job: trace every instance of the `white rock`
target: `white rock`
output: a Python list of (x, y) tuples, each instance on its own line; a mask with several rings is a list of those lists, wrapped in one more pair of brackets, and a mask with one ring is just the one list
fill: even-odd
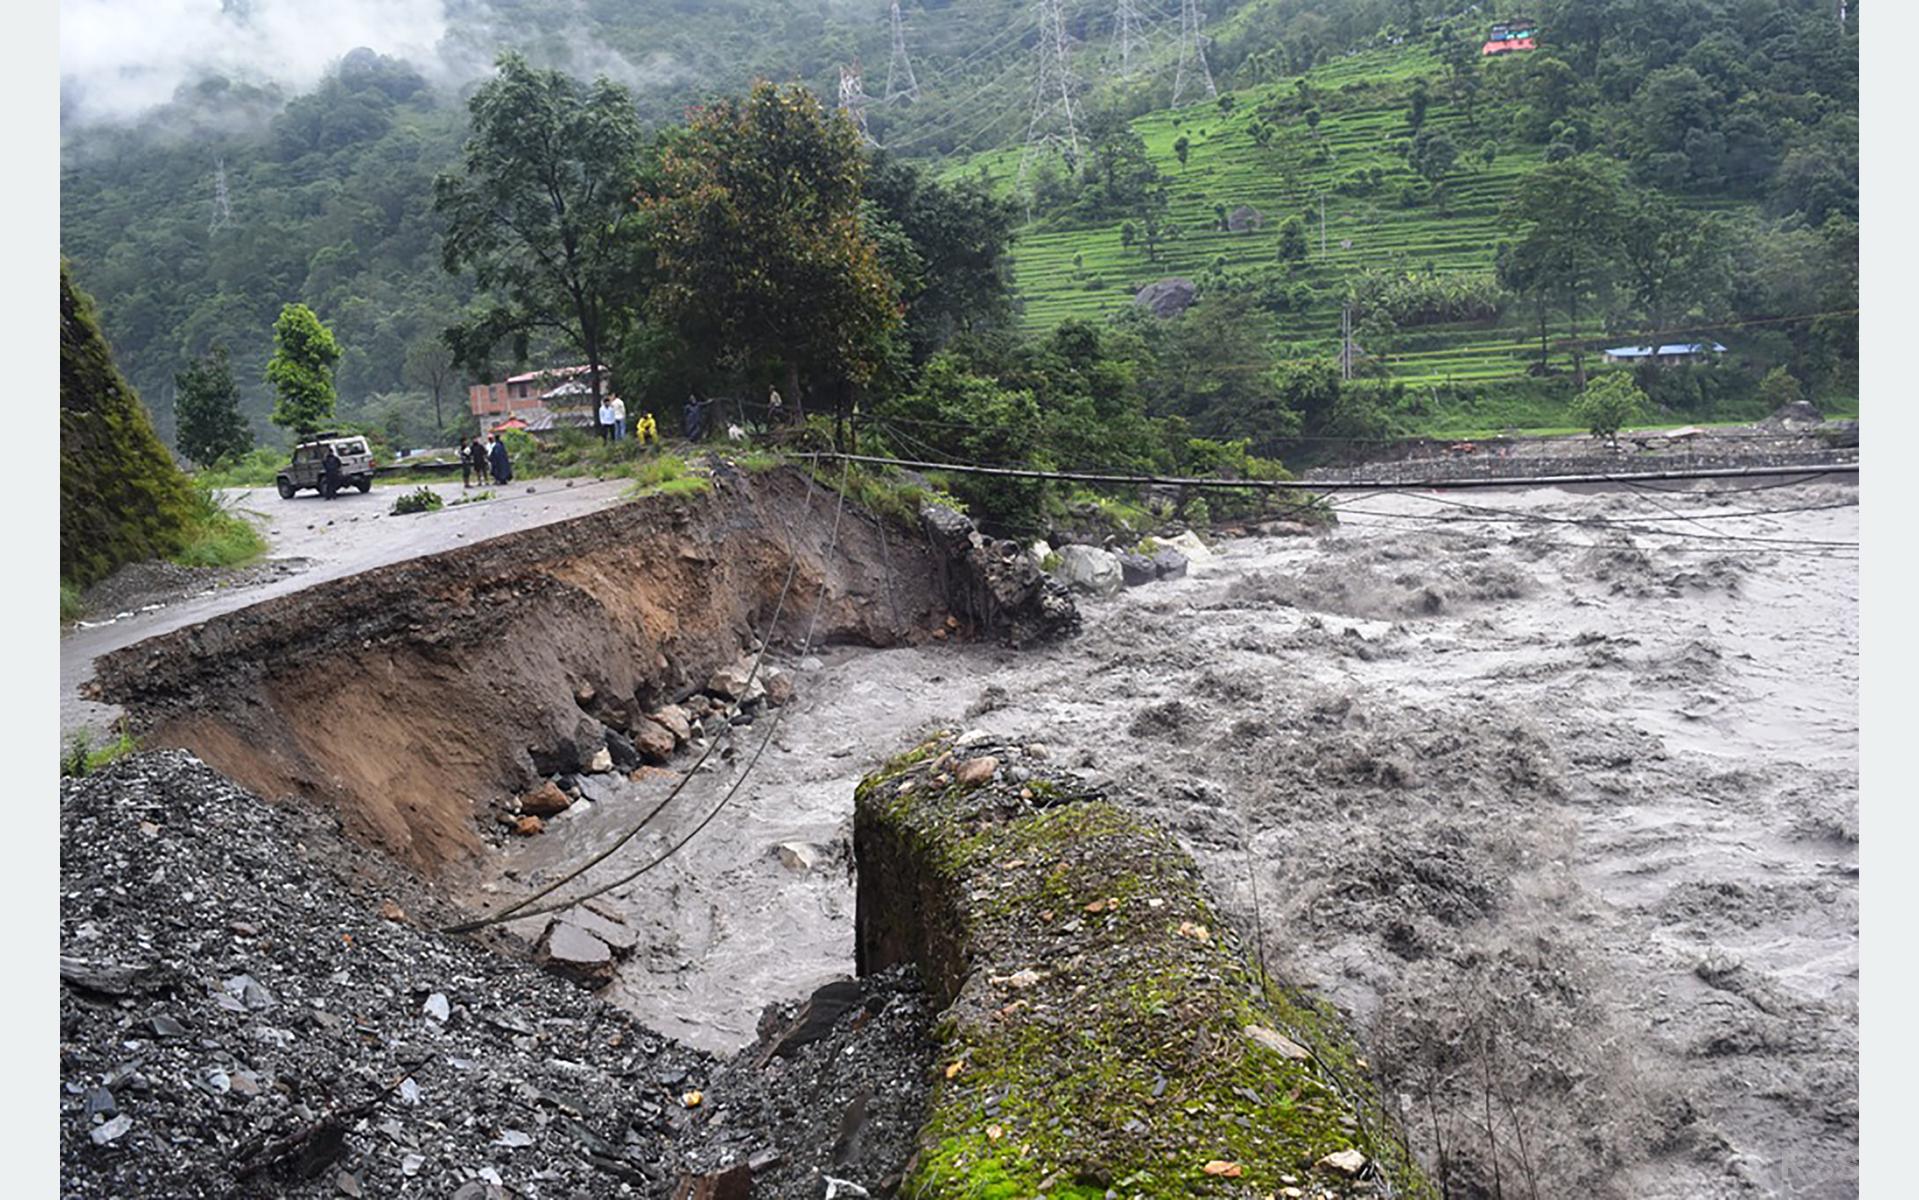
[(1187, 530), (1176, 537), (1168, 539), (1160, 539), (1161, 544), (1173, 547), (1185, 555), (1191, 564), (1212, 562), (1217, 556), (1193, 531)]
[(450, 1019), (450, 1007), (448, 999), (444, 993), (436, 992), (430, 995), (423, 1006), (423, 1013), (434, 1021), (444, 1024)]
[(1109, 596), (1119, 591), (1123, 585), (1123, 573), (1116, 557), (1103, 549), (1081, 545), (1068, 545), (1059, 550), (1060, 563), (1057, 573), (1062, 582), (1076, 590), (1096, 595)]
[(1315, 1166), (1330, 1168), (1349, 1174), (1355, 1174), (1366, 1165), (1366, 1157), (1356, 1149), (1346, 1149), (1324, 1156)]
[(818, 862), (818, 852), (815, 847), (804, 843), (790, 842), (780, 844), (777, 848), (777, 853), (782, 863), (787, 869), (803, 874), (810, 872)]
[(1247, 1025), (1243, 1031), (1247, 1037), (1259, 1045), (1289, 1059), (1302, 1060), (1309, 1058), (1310, 1054), (1304, 1047), (1276, 1031), (1266, 1027), (1257, 1025)]
[(593, 755), (586, 768), (588, 773), (606, 773), (611, 771), (613, 765), (610, 751), (603, 746)]

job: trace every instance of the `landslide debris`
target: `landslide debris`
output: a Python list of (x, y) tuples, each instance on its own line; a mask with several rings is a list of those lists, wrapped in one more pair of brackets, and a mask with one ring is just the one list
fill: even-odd
[(934, 1065), (932, 1005), (912, 966), (896, 966), (863, 978), (829, 983), (804, 1000), (770, 1005), (761, 1017), (758, 1039), (716, 1072), (681, 1159), (684, 1181), (750, 1177), (753, 1200), (815, 1200), (831, 1191), (846, 1196), (895, 1194), (915, 1149)]
[(693, 1120), (687, 1097), (705, 1088), (715, 1062), (637, 1025), (630, 1017), (531, 965), (420, 928), (448, 914), (412, 880), (339, 837), (336, 824), (301, 806), (266, 805), (182, 751), (132, 755), (97, 775), (63, 782), (61, 797), (61, 1143), (63, 1194), (88, 1197), (361, 1196), (458, 1197), (664, 1195), (671, 1182), (672, 1139)]

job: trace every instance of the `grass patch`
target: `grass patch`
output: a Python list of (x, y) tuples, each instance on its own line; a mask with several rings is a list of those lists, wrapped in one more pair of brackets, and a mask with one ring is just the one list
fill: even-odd
[(85, 612), (80, 589), (75, 585), (66, 581), (60, 581), (60, 621), (65, 624), (79, 620)]
[(465, 494), (458, 498), (448, 502), (448, 507), (477, 503), (489, 500), (495, 499), (496, 495), (491, 489), (473, 494)]
[(123, 722), (114, 740), (95, 746), (91, 731), (81, 730), (74, 733), (62, 749), (60, 760), (60, 772), (63, 777), (83, 777), (97, 772), (118, 759), (139, 749), (139, 743), (132, 735)]
[(251, 522), (235, 513), (215, 497), (210, 487), (202, 485), (197, 492), (195, 510), (185, 545), (169, 559), (183, 566), (220, 568), (240, 566), (259, 558), (267, 549), (267, 542)]
[(661, 453), (633, 464), (626, 470), (634, 482), (624, 492), (625, 499), (634, 500), (657, 496), (681, 496), (702, 494), (711, 490), (710, 480), (695, 471), (685, 460), (675, 455)]

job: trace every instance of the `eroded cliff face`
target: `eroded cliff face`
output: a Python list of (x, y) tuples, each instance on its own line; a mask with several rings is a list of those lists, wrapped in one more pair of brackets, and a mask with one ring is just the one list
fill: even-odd
[[(185, 747), (250, 790), (269, 796), (297, 792), (332, 802), (347, 832), (432, 874), (481, 851), (476, 816), (538, 782), (537, 765), (605, 725), (615, 728), (695, 691), (770, 628), (774, 647), (797, 647), (818, 607), (813, 643), (884, 647), (918, 640), (944, 625), (948, 611), (940, 567), (923, 533), (895, 528), (883, 540), (872, 517), (847, 505), (833, 545), (834, 496), (793, 471), (719, 472), (709, 494), (654, 498), (321, 585), (138, 644), (98, 661), (96, 691), (125, 708), (151, 745)], [(791, 592), (772, 621), (791, 567)]]

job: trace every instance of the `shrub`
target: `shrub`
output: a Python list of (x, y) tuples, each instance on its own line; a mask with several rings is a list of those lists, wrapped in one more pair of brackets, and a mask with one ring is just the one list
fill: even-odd
[(60, 772), (63, 777), (83, 777), (97, 772), (118, 759), (139, 749), (139, 744), (123, 723), (115, 739), (97, 748), (92, 745), (92, 735), (86, 730), (77, 731), (71, 735), (60, 755)]
[(1605, 437), (1616, 446), (1618, 432), (1624, 425), (1637, 418), (1646, 401), (1645, 395), (1625, 372), (1608, 374), (1587, 388), (1572, 404), (1572, 415), (1596, 437)]
[(422, 486), (395, 499), (390, 510), (391, 515), (407, 515), (433, 511), (442, 508), (445, 503), (439, 495), (427, 487)]

